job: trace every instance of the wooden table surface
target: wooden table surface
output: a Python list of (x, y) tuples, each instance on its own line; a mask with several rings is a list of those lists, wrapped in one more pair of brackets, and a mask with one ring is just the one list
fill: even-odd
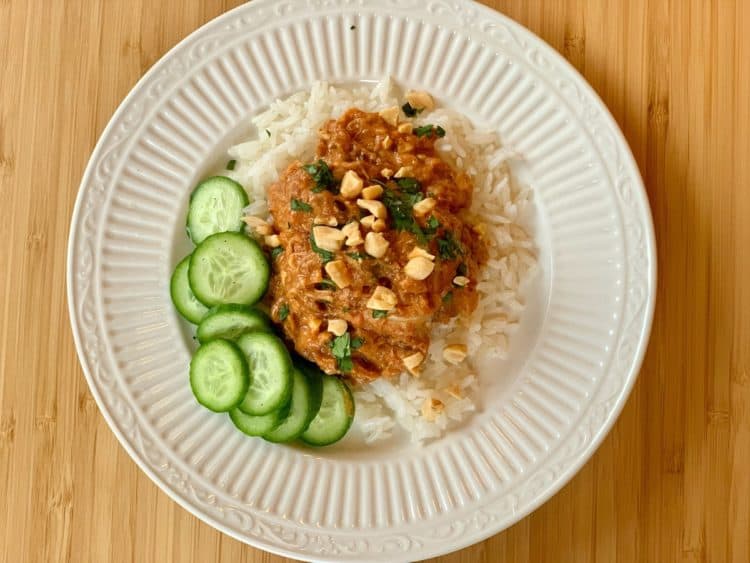
[[(617, 424), (595, 456), (560, 493), (525, 520), (487, 541), (436, 562), (593, 562), (750, 561), (750, 140), (750, 4), (748, 0), (494, 0), (486, 2), (522, 23), (548, 41), (584, 74), (614, 113), (632, 147), (646, 183), (656, 226), (659, 256), (658, 298), (652, 339), (639, 381)], [(120, 101), (145, 70), (190, 31), (240, 2), (233, 0), (0, 0), (0, 204), (4, 213), (0, 231), (0, 563), (39, 562), (277, 562), (285, 559), (260, 552), (218, 533), (173, 503), (129, 459), (99, 414), (80, 369), (69, 328), (65, 290), (66, 243), (70, 217), (80, 178), (97, 138)]]

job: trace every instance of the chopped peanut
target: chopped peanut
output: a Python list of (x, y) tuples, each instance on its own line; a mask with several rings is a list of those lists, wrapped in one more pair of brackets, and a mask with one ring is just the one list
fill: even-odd
[(422, 415), (427, 421), (431, 422), (435, 421), (438, 416), (442, 413), (444, 409), (444, 405), (439, 399), (433, 398), (427, 398), (423, 404), (421, 411)]
[(372, 230), (377, 233), (383, 232), (387, 229), (387, 225), (385, 221), (382, 219), (377, 219), (373, 222), (372, 226)]
[(389, 125), (395, 126), (398, 124), (400, 109), (398, 106), (393, 106), (383, 110), (378, 113)]
[(345, 173), (342, 179), (340, 192), (343, 198), (352, 199), (358, 197), (362, 190), (364, 183), (358, 174), (354, 170), (350, 170)]
[(380, 173), (384, 178), (389, 179), (393, 176), (393, 170), (387, 168), (383, 168)]
[(407, 123), (403, 123), (398, 126), (398, 131), (403, 134), (407, 134), (412, 133), (413, 127), (411, 123), (405, 122)]
[(316, 216), (313, 221), (313, 225), (326, 225), (334, 227), (338, 224), (337, 220), (333, 217), (328, 218), (320, 216)]
[(384, 140), (382, 142), (382, 147), (387, 150), (390, 149), (393, 144), (393, 141), (390, 136), (386, 136)]
[(372, 185), (367, 187), (362, 190), (362, 194), (363, 198), (369, 200), (373, 200), (377, 199), (381, 196), (383, 192), (383, 188), (378, 185)]
[(264, 239), (265, 244), (269, 247), (271, 248), (275, 248), (279, 247), (281, 243), (280, 242), (279, 236), (275, 234), (271, 235), (266, 235)]
[(416, 203), (413, 207), (413, 211), (415, 216), (422, 216), (426, 215), (432, 211), (435, 207), (437, 202), (434, 198), (428, 197)]
[(377, 286), (365, 306), (370, 309), (385, 311), (389, 311), (395, 308), (397, 304), (397, 298), (394, 292), (383, 286)]
[(254, 231), (258, 234), (264, 236), (273, 234), (273, 228), (264, 220), (254, 216), (245, 216), (243, 219), (246, 224)]
[(365, 241), (363, 240), (359, 226), (359, 222), (355, 221), (349, 223), (342, 228), (342, 233), (347, 237), (344, 245), (351, 247), (360, 245)]
[(407, 370), (413, 375), (418, 375), (419, 371), (417, 370), (424, 360), (425, 356), (421, 352), (417, 352), (405, 358), (402, 360)]
[(322, 324), (322, 320), (318, 318), (312, 318), (308, 319), (307, 324), (311, 331), (316, 332), (318, 332)]
[(348, 269), (344, 261), (342, 260), (333, 260), (324, 265), (324, 269), (334, 283), (340, 288), (345, 288), (352, 284), (352, 279)]
[(413, 171), (412, 167), (408, 166), (404, 166), (406, 167), (401, 167), (394, 175), (395, 178), (411, 177), (413, 175)]
[(467, 347), (462, 344), (454, 344), (446, 346), (443, 350), (443, 358), (448, 362), (455, 365), (459, 364), (466, 358), (467, 354)]
[(369, 232), (365, 238), (364, 247), (367, 254), (376, 258), (380, 258), (384, 256), (389, 246), (389, 243), (382, 234), (374, 232)]
[(424, 257), (418, 256), (409, 260), (407, 264), (404, 267), (405, 274), (409, 277), (416, 280), (425, 280), (433, 271), (436, 265), (432, 261)]
[(367, 229), (368, 229), (372, 230), (375, 222), (379, 220), (375, 217), (376, 216), (370, 215), (365, 217), (360, 220), (360, 224)]
[(405, 97), (409, 104), (415, 109), (420, 110), (424, 109), (433, 110), (435, 106), (432, 96), (427, 91), (408, 91)]
[(455, 276), (453, 280), (453, 284), (460, 287), (464, 287), (470, 283), (470, 279), (464, 276)]
[(357, 204), (359, 207), (368, 211), (378, 219), (385, 219), (387, 216), (387, 210), (383, 203), (379, 201), (375, 200), (357, 199)]
[(316, 245), (322, 249), (334, 252), (340, 249), (344, 241), (345, 237), (341, 231), (335, 228), (326, 226), (313, 226), (313, 235)]
[(327, 330), (336, 336), (341, 336), (347, 332), (348, 326), (346, 320), (340, 319), (330, 319), (327, 324)]
[(415, 246), (413, 250), (409, 253), (407, 257), (411, 259), (418, 257), (422, 257), (432, 261), (434, 261), (436, 257), (420, 247)]

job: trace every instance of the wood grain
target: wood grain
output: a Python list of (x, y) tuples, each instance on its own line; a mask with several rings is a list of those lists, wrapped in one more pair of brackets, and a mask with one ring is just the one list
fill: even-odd
[[(750, 30), (750, 2), (741, 0), (494, 0), (486, 2), (532, 29), (568, 58), (596, 88), (625, 132), (646, 181), (657, 230), (660, 274), (654, 333), (640, 379), (618, 423), (589, 464), (552, 500), (514, 527), (481, 544), (434, 561), (446, 562), (749, 562), (750, 558), (750, 257)], [(206, 21), (239, 3), (235, 0), (0, 0), (0, 204), (4, 212), (0, 232), (0, 562), (276, 562), (284, 560), (252, 549), (213, 530), (170, 501), (127, 457), (97, 410), (78, 365), (69, 327), (65, 295), (65, 258), (69, 220), (81, 175), (97, 138), (115, 108), (142, 73), (179, 40)]]

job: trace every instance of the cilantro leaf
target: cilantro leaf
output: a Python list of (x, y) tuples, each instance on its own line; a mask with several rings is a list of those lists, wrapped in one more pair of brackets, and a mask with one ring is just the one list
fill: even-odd
[(288, 317), (289, 313), (289, 309), (288, 305), (285, 303), (279, 307), (278, 316), (279, 314), (279, 320), (283, 322)]
[(270, 255), (272, 260), (277, 258), (284, 250), (283, 246), (279, 246), (274, 248), (270, 251)]
[(332, 339), (329, 344), (333, 357), (336, 359), (338, 368), (342, 373), (349, 373), (353, 368), (353, 363), (351, 357), (352, 350), (361, 347), (365, 340), (359, 337), (352, 339), (350, 333), (346, 333)]
[(396, 179), (396, 183), (402, 191), (413, 194), (421, 191), (421, 185), (419, 181), (415, 178), (409, 177), (404, 177)]
[(236, 163), (237, 161), (233, 159), (231, 160), (229, 160), (226, 165), (226, 169), (232, 171), (235, 169)]
[(444, 235), (437, 240), (439, 254), (442, 260), (451, 260), (464, 253), (464, 251), (460, 243), (455, 238), (452, 232), (448, 231), (445, 231)]
[(332, 280), (324, 278), (316, 285), (319, 285), (326, 289), (331, 289), (334, 291), (338, 289), (338, 286)]
[(307, 213), (311, 212), (313, 208), (307, 203), (298, 199), (293, 198), (290, 203), (290, 207), (292, 211), (298, 211)]
[(439, 138), (445, 137), (446, 133), (445, 129), (440, 126), (436, 126), (429, 124), (414, 129), (414, 133), (419, 137), (428, 136), (432, 136), (433, 133)]
[(363, 260), (369, 258), (367, 257), (369, 256), (362, 252), (356, 251), (355, 252), (351, 252), (347, 253), (347, 256), (351, 257), (352, 259), (359, 260)]
[(452, 291), (448, 291), (442, 298), (442, 302), (447, 304), (451, 302), (453, 298), (453, 293)]
[(415, 108), (408, 102), (402, 106), (402, 109), (404, 113), (407, 117), (414, 117), (422, 112), (424, 108), (420, 109)]
[(438, 219), (432, 214), (428, 220), (427, 219), (426, 226), (422, 229), (426, 236), (433, 236), (437, 231), (440, 226)]
[(384, 318), (388, 316), (388, 311), (382, 310), (373, 310), (372, 313), (372, 317), (376, 319)]
[(313, 163), (302, 166), (303, 170), (308, 173), (315, 183), (315, 185), (312, 191), (317, 193), (327, 189), (331, 191), (335, 191), (336, 182), (330, 169), (325, 161), (320, 158), (317, 163)]

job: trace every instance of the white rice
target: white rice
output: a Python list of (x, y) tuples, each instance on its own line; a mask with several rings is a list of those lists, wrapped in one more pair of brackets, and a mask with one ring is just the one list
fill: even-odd
[[(431, 112), (424, 112), (412, 121), (417, 125), (429, 123), (443, 126), (447, 134), (435, 146), (446, 161), (470, 175), (475, 187), (472, 213), (487, 226), (490, 257), (478, 283), (480, 302), (470, 318), (455, 319), (448, 325), (434, 325), (429, 353), (419, 379), (405, 373), (392, 380), (382, 378), (354, 390), (356, 405), (355, 426), (369, 442), (390, 438), (397, 426), (406, 431), (415, 444), (438, 437), (478, 408), (478, 378), (474, 366), (483, 358), (507, 358), (509, 338), (516, 331), (523, 308), (522, 289), (537, 270), (534, 242), (520, 225), (530, 201), (530, 189), (516, 186), (511, 180), (508, 161), (519, 156), (502, 146), (496, 132), (478, 129), (465, 117), (455, 111), (439, 108)], [(234, 171), (225, 172), (243, 185), (253, 200), (246, 212), (269, 220), (265, 191), (293, 161), (312, 162), (317, 145), (317, 132), (321, 125), (352, 107), (373, 111), (404, 103), (402, 97), (391, 79), (385, 79), (371, 89), (363, 87), (349, 89), (333, 87), (324, 82), (315, 82), (309, 92), (300, 92), (272, 104), (270, 108), (252, 120), (259, 136), (229, 148), (229, 155), (237, 161)], [(458, 366), (444, 362), (442, 355), (444, 347), (455, 342), (468, 347), (468, 358)], [(423, 404), (430, 399), (439, 399), (445, 408), (433, 421), (422, 415)]]

